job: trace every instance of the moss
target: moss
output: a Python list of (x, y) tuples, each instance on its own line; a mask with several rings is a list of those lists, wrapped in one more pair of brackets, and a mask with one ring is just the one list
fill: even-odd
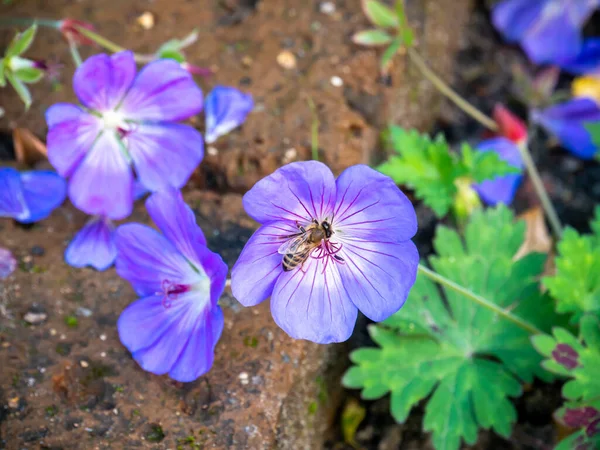
[(308, 407), (308, 414), (310, 415), (314, 415), (317, 411), (318, 407), (318, 403), (315, 401), (314, 401), (310, 403)]
[(247, 347), (256, 348), (258, 345), (258, 340), (256, 337), (252, 336), (253, 337), (247, 336), (244, 339), (244, 345)]
[(161, 442), (165, 438), (165, 434), (161, 426), (157, 424), (149, 424), (147, 430), (144, 434), (144, 437), (147, 441), (155, 443)]
[(72, 345), (67, 343), (62, 342), (58, 342), (55, 348), (56, 353), (62, 356), (67, 356), (69, 355), (71, 351)]
[(65, 317), (65, 323), (68, 327), (72, 328), (76, 328), (78, 325), (78, 320), (75, 316), (71, 315)]
[(56, 405), (51, 405), (45, 408), (46, 417), (50, 418), (55, 416), (58, 412), (58, 409)]

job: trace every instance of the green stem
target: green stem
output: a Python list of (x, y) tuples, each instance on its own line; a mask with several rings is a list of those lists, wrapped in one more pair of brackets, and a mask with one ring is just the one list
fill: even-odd
[(79, 67), (82, 63), (82, 59), (78, 49), (77, 45), (72, 39), (68, 39), (68, 44), (71, 55), (76, 67)]
[(497, 314), (503, 318), (513, 323), (531, 334), (542, 334), (543, 332), (533, 325), (514, 315), (510, 312), (498, 306), (491, 302), (443, 276), (431, 270), (420, 264), (418, 267), (418, 271), (433, 281), (442, 285), (466, 297), (470, 300), (487, 309)]
[(14, 25), (25, 26), (29, 26), (35, 23), (40, 26), (43, 26), (56, 29), (60, 28), (62, 21), (58, 20), (47, 19), (33, 18), (12, 18), (0, 18), (0, 26), (10, 26)]
[(427, 78), (437, 89), (449, 99), (453, 101), (457, 106), (474, 119), (481, 123), (485, 127), (493, 131), (498, 131), (498, 126), (495, 121), (479, 111), (464, 99), (446, 83), (432, 70), (428, 66), (424, 60), (414, 48), (408, 48), (407, 53), (411, 60), (418, 68), (425, 78)]
[[(114, 53), (126, 50), (126, 49), (93, 31), (83, 27), (74, 24), (74, 28), (82, 35), (93, 41), (105, 49)], [(134, 56), (135, 61), (139, 63), (144, 63), (149, 62), (155, 59), (155, 55), (142, 55), (135, 53)]]
[(544, 186), (539, 173), (533, 160), (526, 141), (517, 145), (523, 162), (526, 168), (535, 190), (551, 226), (554, 234), (557, 239), (561, 238), (563, 230), (557, 213), (552, 203)]

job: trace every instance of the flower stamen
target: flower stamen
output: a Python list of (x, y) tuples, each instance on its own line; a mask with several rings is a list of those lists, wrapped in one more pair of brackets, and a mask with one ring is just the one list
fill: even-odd
[(178, 284), (174, 283), (166, 279), (161, 282), (161, 286), (162, 292), (156, 294), (163, 294), (162, 303), (163, 306), (166, 310), (172, 306), (172, 302), (176, 300), (180, 294), (190, 291), (190, 286), (186, 285)]

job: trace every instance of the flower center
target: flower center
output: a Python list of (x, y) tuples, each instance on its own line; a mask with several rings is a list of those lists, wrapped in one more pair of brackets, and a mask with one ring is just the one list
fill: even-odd
[(192, 286), (188, 285), (174, 283), (166, 279), (162, 281), (161, 286), (163, 296), (162, 303), (165, 308), (170, 308), (173, 301), (177, 300), (178, 296), (191, 290)]
[(104, 125), (104, 128), (109, 129), (117, 130), (122, 129), (126, 129), (127, 127), (124, 116), (120, 113), (114, 110), (110, 110), (102, 113), (102, 117)]

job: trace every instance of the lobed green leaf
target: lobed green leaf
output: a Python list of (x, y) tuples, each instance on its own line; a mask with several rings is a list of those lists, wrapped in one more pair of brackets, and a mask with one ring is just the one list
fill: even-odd
[(585, 313), (590, 312), (600, 313), (600, 263), (600, 207), (598, 207), (592, 225), (593, 235), (581, 235), (573, 229), (567, 228), (557, 246), (559, 255), (555, 258), (556, 271), (555, 275), (543, 278), (543, 282), (557, 303), (557, 311), (563, 313), (572, 313), (574, 322)]

